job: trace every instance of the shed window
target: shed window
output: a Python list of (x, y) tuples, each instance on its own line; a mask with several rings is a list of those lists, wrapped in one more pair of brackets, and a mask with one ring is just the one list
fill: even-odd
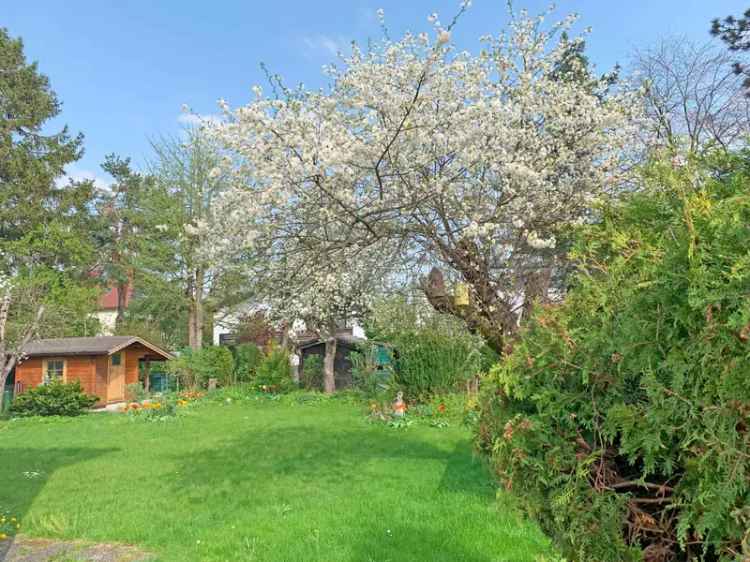
[(120, 353), (116, 353), (111, 356), (111, 362), (112, 366), (119, 366), (121, 363), (121, 355)]
[(55, 381), (62, 382), (64, 374), (65, 366), (65, 361), (61, 359), (56, 359), (52, 360), (47, 360), (46, 364), (45, 377), (45, 381), (48, 382)]

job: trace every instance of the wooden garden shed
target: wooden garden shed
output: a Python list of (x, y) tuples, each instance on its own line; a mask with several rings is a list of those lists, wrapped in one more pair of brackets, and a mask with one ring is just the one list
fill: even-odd
[(125, 401), (125, 386), (138, 382), (141, 365), (154, 361), (163, 361), (173, 358), (170, 353), (138, 337), (132, 336), (99, 336), (47, 339), (31, 341), (24, 349), (24, 359), (16, 366), (15, 373), (16, 389), (21, 392), (54, 379), (66, 382), (79, 381), (85, 393), (97, 396), (101, 405)]

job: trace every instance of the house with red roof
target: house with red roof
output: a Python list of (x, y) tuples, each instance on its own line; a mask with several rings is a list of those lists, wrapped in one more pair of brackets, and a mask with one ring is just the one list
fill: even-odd
[[(104, 290), (97, 301), (97, 311), (95, 315), (98, 319), (102, 328), (102, 335), (112, 335), (114, 331), (116, 322), (119, 296), (119, 289), (117, 285), (112, 285)], [(126, 285), (126, 290), (124, 302), (125, 310), (128, 306), (133, 298), (133, 286), (131, 282)]]

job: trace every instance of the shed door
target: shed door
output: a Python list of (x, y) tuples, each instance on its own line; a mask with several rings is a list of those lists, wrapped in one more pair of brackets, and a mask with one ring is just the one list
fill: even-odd
[(121, 353), (117, 353), (110, 356), (109, 361), (109, 372), (107, 394), (107, 402), (124, 401), (124, 388), (125, 376), (124, 355)]

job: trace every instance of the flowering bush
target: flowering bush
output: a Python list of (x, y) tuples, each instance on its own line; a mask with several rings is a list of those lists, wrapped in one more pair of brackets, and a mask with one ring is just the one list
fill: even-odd
[(0, 511), (0, 541), (7, 539), (15, 535), (20, 528), (20, 522), (18, 519), (7, 512)]
[(147, 421), (165, 421), (175, 418), (178, 413), (178, 408), (187, 404), (187, 401), (180, 405), (177, 400), (168, 400), (164, 401), (158, 401), (139, 403), (132, 403), (127, 405), (124, 410), (127, 413), (134, 419), (139, 419)]
[(648, 190), (629, 196), (623, 204), (604, 209), (602, 223), (584, 228), (572, 254), (579, 268), (564, 304), (541, 309), (507, 358), (493, 370), (483, 386), (481, 417), (477, 430), (478, 445), (490, 456), (497, 476), (562, 548), (564, 554), (578, 561), (750, 560), (750, 364), (747, 347), (750, 340), (750, 153), (676, 167), (668, 160), (648, 170)]
[(171, 394), (164, 395), (157, 399), (140, 402), (133, 402), (126, 404), (121, 411), (130, 415), (134, 418), (142, 419), (152, 421), (164, 421), (170, 418), (176, 417), (182, 409), (189, 406), (206, 395), (204, 392), (196, 391), (185, 391), (175, 395)]

